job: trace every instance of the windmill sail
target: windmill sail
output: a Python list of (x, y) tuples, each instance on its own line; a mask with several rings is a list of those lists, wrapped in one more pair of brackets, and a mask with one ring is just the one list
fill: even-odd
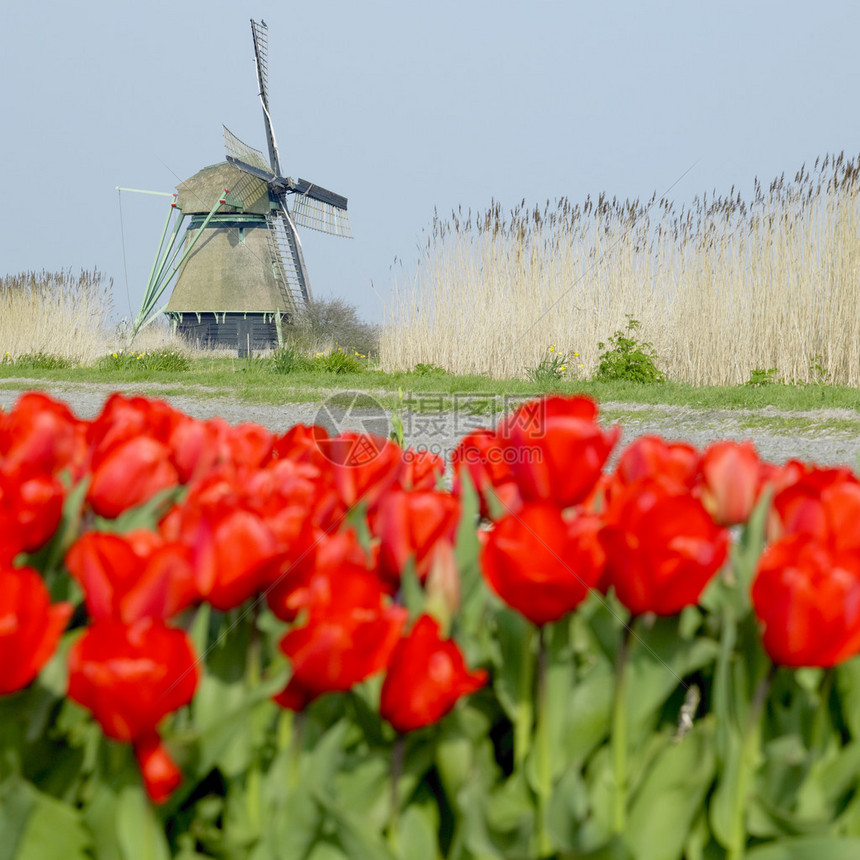
[(267, 27), (264, 22), (258, 23), (252, 19), (251, 23), (255, 55), (255, 63), (259, 89), (259, 95), (264, 115), (264, 121), (270, 160), (270, 166), (273, 172), (280, 175), (279, 156), (269, 109), (268, 92), (268, 36)]
[(272, 175), (271, 167), (262, 152), (246, 144), (230, 131), (226, 126), (222, 125), (225, 149), (228, 157), (247, 164), (264, 172), (268, 178)]
[[(346, 208), (346, 199), (321, 189), (314, 194), (315, 187), (300, 179), (299, 182), (294, 184), (293, 217), (296, 224), (340, 237), (352, 238), (351, 226)], [(303, 183), (310, 187), (304, 191), (299, 190)], [(331, 198), (340, 198), (344, 205), (338, 205), (338, 201)], [(326, 195), (318, 193), (322, 190)]]

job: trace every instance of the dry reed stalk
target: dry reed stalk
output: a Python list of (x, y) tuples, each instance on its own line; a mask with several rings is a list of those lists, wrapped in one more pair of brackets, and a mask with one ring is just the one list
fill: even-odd
[(567, 352), (578, 351), (589, 375), (598, 364), (598, 344), (626, 325), (628, 315), (640, 321), (637, 337), (652, 342), (667, 378), (694, 384), (739, 384), (748, 380), (753, 369), (774, 369), (780, 379), (799, 382), (819, 381), (823, 371), (829, 382), (860, 386), (860, 163), (843, 155), (817, 160), (811, 172), (802, 167), (791, 183), (781, 176), (766, 189), (756, 180), (752, 202), (746, 203), (734, 189), (725, 197), (703, 195), (678, 212), (669, 200), (620, 201), (602, 196), (573, 207), (566, 199), (529, 211), (524, 202), (506, 215), (495, 202), (485, 214), (454, 212), (447, 221), (435, 216), (417, 269), (405, 283), (395, 283), (382, 335), (380, 358), (384, 369), (409, 368), (420, 362), (437, 364), (457, 373), (485, 373), (497, 378), (519, 376), (538, 364), (550, 343)]
[(73, 276), (70, 270), (57, 273), (29, 272), (0, 278), (0, 353), (12, 358), (39, 353), (68, 359), (75, 363), (90, 363), (107, 350), (107, 343), (104, 328), (110, 306), (110, 292), (112, 283), (97, 270), (81, 272), (79, 276)]

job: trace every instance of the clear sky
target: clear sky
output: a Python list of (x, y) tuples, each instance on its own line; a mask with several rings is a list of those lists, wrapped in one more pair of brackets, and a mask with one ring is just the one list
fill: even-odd
[(407, 272), (414, 267), (435, 207), (443, 215), (459, 205), (481, 211), (495, 198), (506, 209), (565, 196), (575, 202), (602, 192), (629, 199), (664, 192), (694, 165), (669, 195), (681, 203), (705, 191), (750, 190), (755, 175), (766, 182), (828, 152), (860, 153), (859, 63), (860, 4), (851, 0), (808, 2), (575, 2), (571, 0), (435, 0), (428, 2), (173, 0), (52, 2), (4, 0), (0, 16), (0, 149), (5, 167), (0, 215), (0, 275), (30, 270), (97, 267), (113, 279), (116, 316), (137, 310), (166, 213), (167, 198), (122, 194), (122, 234), (117, 185), (166, 191), (204, 166), (223, 160), (222, 122), (247, 143), (265, 150), (264, 128), (256, 90), (249, 17), (262, 18), (269, 24), (270, 103), (284, 170), (347, 196), (355, 240), (336, 239), (306, 229), (301, 232), (313, 290), (319, 296), (340, 296), (357, 305), (365, 318), (379, 320), (398, 258)]

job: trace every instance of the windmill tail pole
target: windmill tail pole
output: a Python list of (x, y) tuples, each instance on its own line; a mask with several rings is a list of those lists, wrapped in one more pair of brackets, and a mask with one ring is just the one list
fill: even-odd
[(146, 190), (117, 186), (115, 190), (137, 193), (149, 194), (154, 195), (172, 197), (176, 197), (175, 193)]

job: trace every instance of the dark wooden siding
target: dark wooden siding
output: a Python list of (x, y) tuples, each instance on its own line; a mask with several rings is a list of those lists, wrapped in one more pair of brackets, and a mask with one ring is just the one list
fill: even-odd
[(254, 351), (278, 348), (277, 329), (271, 315), (257, 314), (225, 314), (203, 313), (199, 315), (193, 313), (171, 314), (175, 321), (177, 332), (195, 347), (204, 348), (236, 349), (239, 356), (243, 357)]

